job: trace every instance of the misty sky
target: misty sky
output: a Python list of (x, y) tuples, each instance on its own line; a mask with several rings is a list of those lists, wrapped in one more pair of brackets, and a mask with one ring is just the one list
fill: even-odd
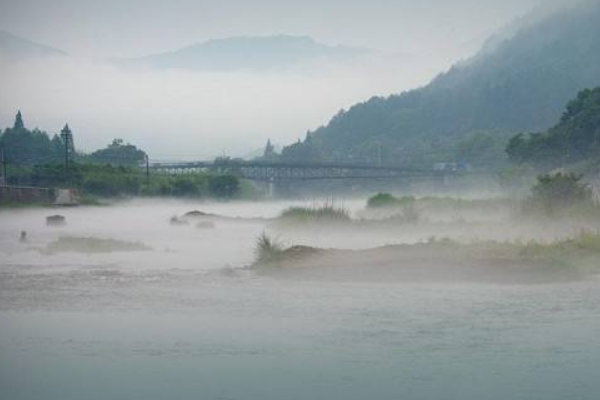
[[(165, 158), (170, 156), (211, 157), (225, 152), (241, 155), (261, 146), (270, 137), (278, 144), (287, 144), (327, 121), (338, 110), (375, 95), (386, 95), (424, 84), (455, 61), (472, 55), (491, 34), (526, 13), (544, 0), (381, 0), (377, 1), (337, 0), (219, 0), (128, 1), (120, 0), (87, 1), (83, 0), (0, 0), (0, 28), (22, 37), (63, 49), (73, 56), (69, 63), (23, 66), (1, 70), (0, 81), (4, 89), (0, 95), (0, 127), (10, 125), (17, 108), (22, 109), (29, 124), (54, 133), (68, 119), (78, 136), (80, 148), (88, 150), (107, 144), (113, 137), (121, 137)], [(175, 49), (208, 39), (242, 35), (270, 35), (279, 33), (310, 36), (323, 43), (362, 46), (381, 50), (387, 58), (351, 66), (332, 66), (308, 75), (230, 75), (168, 71), (133, 74), (102, 65), (99, 61), (116, 56), (138, 56)]]
[(0, 5), (0, 27), (22, 36), (61, 48), (75, 54), (98, 57), (141, 55), (175, 48), (206, 39), (239, 35), (265, 35), (281, 33), (307, 35), (332, 44), (342, 43), (398, 52), (429, 52), (464, 48), (471, 49), (496, 30), (514, 18), (525, 13), (542, 0), (335, 0), (135, 0), (51, 0), (1, 0)]

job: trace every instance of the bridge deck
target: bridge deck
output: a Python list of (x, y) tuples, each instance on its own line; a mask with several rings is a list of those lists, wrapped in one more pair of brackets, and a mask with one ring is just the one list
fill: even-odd
[(373, 165), (341, 163), (337, 164), (331, 163), (299, 163), (287, 162), (279, 163), (255, 161), (241, 162), (204, 162), (161, 163), (152, 163), (151, 168), (157, 171), (175, 174), (187, 173), (196, 171), (211, 170), (221, 172), (228, 172), (236, 174), (245, 179), (269, 181), (290, 180), (315, 180), (338, 179), (386, 179), (408, 177), (427, 177), (444, 175), (451, 171), (415, 170), (393, 166), (377, 166)]

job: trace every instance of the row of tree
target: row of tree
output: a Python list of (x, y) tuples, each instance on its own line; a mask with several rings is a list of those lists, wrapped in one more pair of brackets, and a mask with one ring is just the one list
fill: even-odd
[[(38, 129), (29, 130), (25, 125), (19, 110), (12, 127), (0, 132), (0, 146), (4, 151), (9, 172), (6, 182), (17, 185), (29, 185), (45, 187), (59, 187), (65, 185), (83, 190), (87, 194), (106, 197), (121, 196), (156, 196), (232, 198), (242, 194), (242, 184), (231, 168), (221, 171), (214, 171), (176, 176), (164, 174), (154, 174), (150, 180), (144, 170), (137, 167), (146, 161), (147, 157), (144, 151), (120, 139), (115, 139), (105, 148), (86, 154), (75, 151), (72, 142), (67, 147), (61, 135), (50, 135)], [(63, 166), (66, 148), (73, 162), (67, 172)]]
[[(12, 128), (7, 128), (3, 131), (0, 130), (0, 147), (3, 148), (7, 163), (19, 165), (34, 165), (63, 163), (65, 156), (65, 144), (62, 137), (56, 134), (51, 136), (47, 133), (36, 128), (31, 130), (26, 127), (21, 112), (18, 110)], [(146, 153), (132, 144), (126, 143), (121, 139), (115, 139), (106, 148), (100, 149), (88, 154), (80, 152), (74, 152), (74, 161), (85, 163), (90, 163), (138, 166), (145, 161)]]
[[(155, 174), (148, 181), (144, 171), (138, 168), (123, 165), (119, 166), (107, 164), (85, 164), (77, 163), (70, 168), (68, 176), (69, 186), (81, 189), (84, 193), (104, 197), (127, 196), (163, 196), (201, 198), (205, 197), (222, 198), (232, 198), (238, 196), (241, 191), (241, 182), (236, 176), (229, 174), (214, 174), (206, 172), (181, 175)], [(27, 179), (29, 184), (42, 187), (59, 187), (65, 183), (65, 172), (61, 165), (46, 164), (29, 167), (21, 173), (23, 179)]]

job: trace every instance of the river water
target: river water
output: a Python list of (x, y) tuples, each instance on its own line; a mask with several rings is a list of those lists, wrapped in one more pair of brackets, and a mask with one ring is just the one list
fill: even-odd
[[(580, 282), (527, 285), (502, 285), (466, 283), (333, 282), (278, 280), (242, 269), (252, 262), (255, 238), (267, 228), (264, 220), (218, 220), (215, 229), (197, 229), (192, 226), (170, 226), (169, 217), (194, 209), (229, 216), (270, 218), (290, 203), (227, 203), (133, 202), (116, 206), (90, 208), (0, 211), (0, 399), (259, 399), (597, 399), (600, 389), (600, 283), (597, 279)], [(153, 251), (100, 254), (61, 253), (49, 255), (39, 250), (65, 234), (144, 242)], [(402, 240), (406, 237), (324, 235), (317, 233), (303, 243), (363, 248)], [(45, 227), (45, 217), (55, 211), (66, 215), (68, 224), (60, 228)], [(18, 243), (20, 230), (28, 231), (28, 243)], [(364, 203), (346, 202), (347, 207), (355, 211)]]

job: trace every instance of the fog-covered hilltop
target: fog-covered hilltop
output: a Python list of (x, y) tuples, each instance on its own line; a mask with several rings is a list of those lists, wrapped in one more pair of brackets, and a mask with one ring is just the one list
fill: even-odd
[(169, 52), (154, 54), (138, 58), (124, 58), (110, 60), (118, 65), (125, 66), (137, 66), (163, 69), (172, 68), (202, 70), (267, 70), (285, 68), (298, 64), (310, 63), (317, 61), (341, 61), (348, 60), (369, 52), (367, 49), (343, 46), (331, 46), (317, 42), (310, 37), (300, 36), (279, 35), (275, 36), (242, 36), (211, 40)]
[(469, 60), (459, 63), (424, 87), (386, 98), (375, 97), (339, 113), (326, 125), (307, 135), (307, 139), (283, 150), (283, 157), (289, 159), (350, 159), (374, 162), (380, 147), (383, 163), (420, 165), (427, 168), (435, 161), (451, 161), (459, 159), (484, 165), (488, 162), (497, 163), (504, 146), (513, 133), (546, 130), (559, 120), (566, 103), (582, 89), (597, 86), (600, 81), (600, 3), (588, 2), (582, 5), (550, 13), (540, 11), (511, 26), (508, 34), (500, 33), (477, 55)]
[(39, 57), (58, 56), (65, 56), (67, 53), (61, 50), (42, 44), (37, 43), (14, 35), (6, 31), (0, 30), (0, 62), (19, 62), (28, 60)]

